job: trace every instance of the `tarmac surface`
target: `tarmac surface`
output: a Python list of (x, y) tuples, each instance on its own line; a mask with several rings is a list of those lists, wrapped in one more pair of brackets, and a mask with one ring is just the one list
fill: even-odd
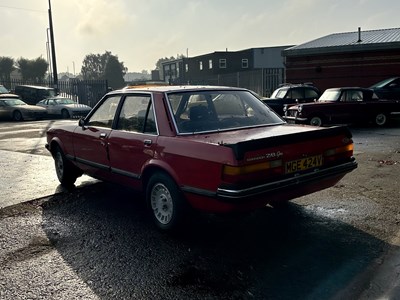
[[(0, 213), (3, 211), (6, 215), (5, 208), (12, 211), (12, 206), (23, 203), (17, 207), (24, 208), (24, 203), (36, 199), (45, 198), (65, 191), (59, 184), (54, 167), (54, 162), (52, 158), (44, 148), (44, 140), (43, 136), (30, 138), (28, 142), (17, 136), (12, 136), (7, 141), (7, 145), (3, 144), (0, 153)], [(84, 285), (78, 274), (91, 275), (94, 271), (91, 269), (86, 270), (84, 262), (79, 266), (84, 270), (80, 272), (75, 268), (73, 272), (69, 271), (76, 258), (69, 260), (70, 264), (65, 267), (65, 273), (57, 273), (62, 265), (69, 261), (64, 256), (64, 260), (60, 260), (59, 256), (54, 250), (49, 260), (54, 262), (53, 269), (55, 273), (48, 278), (40, 279), (44, 275), (49, 274), (47, 269), (43, 271), (41, 261), (29, 260), (25, 258), (18, 262), (10, 260), (10, 265), (6, 267), (12, 269), (16, 265), (21, 264), (21, 270), (27, 270), (26, 266), (21, 263), (32, 261), (37, 263), (37, 272), (32, 268), (28, 269), (33, 275), (26, 278), (26, 288), (30, 290), (32, 299), (39, 295), (43, 289), (43, 284), (49, 283), (47, 289), (54, 286), (52, 281), (61, 282), (65, 285), (74, 281), (75, 285), (59, 287), (65, 290), (64, 296), (68, 296), (67, 290), (72, 293), (78, 291), (74, 288), (78, 287), (84, 298), (89, 299), (93, 291), (97, 291), (97, 295), (101, 295), (102, 284), (96, 285), (95, 281), (88, 281)], [(355, 140), (357, 151), (356, 155), (360, 158), (364, 157), (366, 167), (370, 165), (378, 158), (377, 162), (380, 169), (390, 168), (394, 171), (391, 178), (393, 177), (392, 185), (393, 195), (398, 195), (398, 168), (399, 162), (398, 155), (400, 152), (400, 128), (394, 128), (389, 130), (373, 130), (373, 134), (368, 130), (356, 131)], [(400, 230), (388, 243), (393, 246), (388, 248), (390, 250), (381, 257), (376, 259), (378, 263), (378, 267), (373, 270), (372, 280), (368, 280), (368, 285), (358, 299), (384, 299), (393, 300), (400, 299)], [(58, 227), (62, 228), (67, 227), (67, 223), (56, 223), (59, 219), (49, 215), (47, 219), (38, 215), (37, 225), (42, 231), (46, 224), (50, 224), (51, 230), (44, 235), (37, 234), (43, 239), (34, 242), (47, 251), (50, 248), (48, 238), (52, 237), (51, 232), (59, 230)], [(14, 247), (16, 243), (15, 234), (21, 238), (21, 245), (30, 239), (23, 239), (32, 226), (26, 223), (28, 219), (22, 215), (11, 231), (10, 240), (13, 243), (7, 243), (7, 247)], [(86, 176), (81, 176), (76, 183), (76, 187), (83, 187), (91, 184), (96, 181)], [(13, 152), (17, 145), (24, 145), (29, 149), (33, 145), (37, 152)], [(74, 238), (68, 242), (56, 244), (58, 252), (65, 253), (71, 242), (77, 240)], [(102, 236), (105, 231), (100, 233), (99, 237), (107, 240), (112, 238), (119, 237), (120, 229), (119, 227), (114, 231), (108, 231), (113, 236), (109, 237)], [(16, 292), (22, 288), (18, 283), (12, 284), (9, 278), (7, 289), (14, 288)], [(83, 219), (76, 224), (90, 224), (85, 221), (92, 213), (81, 214)], [(130, 235), (135, 234), (136, 227), (129, 227), (130, 221), (123, 224), (122, 228), (126, 227), (131, 229)], [(39, 281), (36, 285), (37, 289), (36, 294), (33, 290), (31, 279), (32, 277)], [(80, 211), (82, 205), (91, 203), (88, 201), (77, 202), (78, 205), (75, 211)], [(335, 299), (356, 299), (347, 297), (349, 294), (344, 293), (337, 296)], [(161, 241), (156, 238), (157, 242), (153, 246), (153, 252), (156, 253)], [(108, 253), (108, 245), (103, 247), (97, 245), (96, 246), (107, 250), (102, 258), (105, 262)], [(178, 245), (168, 241), (167, 246), (173, 246), (175, 252)], [(364, 185), (373, 192), (377, 187)], [(361, 207), (353, 210), (357, 213), (362, 214)], [(392, 196), (391, 201), (399, 201), (398, 197)], [(310, 209), (316, 206), (301, 203)], [(88, 231), (92, 239), (94, 228)], [(69, 201), (67, 204), (59, 203), (60, 207), (69, 205)], [(120, 280), (116, 280), (115, 287), (119, 286)], [(121, 234), (121, 240), (129, 238)], [(364, 283), (361, 277), (354, 279)], [(60, 236), (64, 238), (64, 232), (60, 231)], [(50, 212), (54, 210), (59, 211), (56, 205)], [(379, 153), (379, 156), (375, 156), (369, 153)], [(199, 249), (203, 249), (204, 245), (200, 243)], [(128, 242), (124, 243), (120, 242), (124, 245), (132, 245)], [(370, 219), (371, 226), (373, 225), (374, 219)], [(364, 168), (360, 168), (356, 172), (361, 172)], [(141, 244), (135, 244), (136, 249)], [(98, 273), (105, 277), (102, 271)], [(58, 280), (51, 278), (59, 276)], [(98, 241), (97, 235), (93, 240)], [(103, 278), (105, 282), (110, 278)], [(0, 279), (0, 293), (2, 283)], [(200, 261), (205, 262), (207, 257)], [(356, 287), (358, 282), (351, 286)], [(346, 291), (351, 292), (352, 287)], [(149, 235), (143, 233), (146, 238)], [(87, 276), (92, 280), (93, 276)], [(53, 239), (58, 241), (59, 237)], [(30, 207), (30, 203), (25, 204)], [(335, 236), (331, 238), (335, 241)], [(142, 265), (138, 263), (136, 267)], [(69, 277), (69, 281), (64, 280)], [(384, 138), (385, 143), (381, 142)], [(349, 180), (346, 184), (350, 185)], [(113, 223), (106, 222), (108, 225)], [(91, 251), (86, 254), (94, 253)], [(71, 218), (69, 214), (67, 219)], [(123, 252), (117, 252), (118, 255)], [(144, 238), (147, 243), (149, 241)], [(194, 252), (193, 248), (190, 252)], [(72, 253), (76, 253), (74, 249)], [(45, 255), (44, 258), (49, 259)], [(97, 265), (89, 265), (93, 267)], [(214, 247), (209, 246), (214, 250)], [(135, 224), (135, 226), (142, 223)], [(372, 274), (365, 274), (369, 276)]]
[[(0, 150), (0, 168), (1, 172), (0, 181), (0, 209), (9, 206), (31, 200), (50, 196), (66, 190), (59, 184), (54, 167), (54, 161), (51, 156), (36, 155), (23, 153)], [(95, 182), (95, 180), (87, 176), (83, 176), (77, 179), (76, 186), (79, 187), (86, 184)]]

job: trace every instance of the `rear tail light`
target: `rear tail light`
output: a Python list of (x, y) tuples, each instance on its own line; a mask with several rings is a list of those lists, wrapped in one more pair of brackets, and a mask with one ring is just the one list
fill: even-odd
[(354, 145), (355, 144), (351, 143), (344, 146), (339, 147), (335, 148), (329, 149), (324, 152), (325, 162), (332, 161), (342, 158), (349, 158), (353, 156)]
[[(276, 160), (254, 164), (248, 165), (238, 166), (234, 166), (224, 165), (222, 171), (222, 180), (232, 183), (255, 180), (260, 180), (260, 177), (265, 178), (272, 175), (279, 175), (284, 173), (283, 163), (282, 160)], [(259, 175), (262, 174), (262, 176)]]

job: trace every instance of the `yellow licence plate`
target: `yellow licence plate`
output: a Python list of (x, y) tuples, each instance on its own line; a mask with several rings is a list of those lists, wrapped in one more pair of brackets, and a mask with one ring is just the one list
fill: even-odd
[(323, 162), (323, 160), (322, 155), (318, 155), (316, 156), (312, 156), (296, 160), (290, 161), (286, 163), (286, 173), (291, 173), (299, 171), (307, 170), (308, 169), (322, 166)]

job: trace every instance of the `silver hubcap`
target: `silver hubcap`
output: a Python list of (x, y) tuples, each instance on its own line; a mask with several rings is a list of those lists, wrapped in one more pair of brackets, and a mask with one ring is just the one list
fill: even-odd
[(312, 117), (310, 124), (316, 126), (321, 126), (322, 122), (320, 118), (316, 117), (314, 117), (313, 119)]
[(151, 193), (151, 206), (155, 217), (157, 221), (164, 225), (168, 224), (171, 220), (173, 215), (173, 204), (172, 197), (169, 191), (165, 185), (161, 183), (157, 183), (157, 184), (153, 186)]
[(64, 171), (64, 166), (62, 156), (60, 152), (57, 152), (56, 155), (55, 164), (56, 168), (56, 172), (59, 179), (61, 179), (63, 175)]
[(376, 123), (377, 125), (381, 125), (385, 124), (386, 120), (386, 116), (384, 114), (380, 114), (376, 116)]

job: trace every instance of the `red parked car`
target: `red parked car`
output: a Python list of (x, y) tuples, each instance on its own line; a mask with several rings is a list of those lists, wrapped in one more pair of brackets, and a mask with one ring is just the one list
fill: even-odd
[(357, 167), (353, 154), (353, 142), (349, 130), (344, 127), (326, 128), (286, 124), (280, 117), (265, 105), (249, 90), (237, 88), (184, 86), (180, 87), (165, 86), (161, 87), (130, 88), (111, 92), (104, 96), (88, 115), (75, 125), (65, 125), (49, 129), (47, 133), (47, 147), (54, 157), (57, 176), (63, 185), (73, 185), (77, 177), (84, 173), (99, 179), (124, 184), (143, 192), (157, 227), (167, 230), (174, 228), (186, 218), (191, 209), (217, 213), (250, 210), (270, 204), (275, 205), (297, 197), (333, 186), (346, 174)]
[(305, 103), (284, 108), (285, 114), (283, 118), (289, 123), (304, 124), (308, 124), (316, 126), (321, 126), (333, 124), (339, 124), (344, 125), (372, 123), (381, 127), (387, 125), (389, 121), (397, 117), (400, 111), (400, 100), (383, 100), (379, 99), (372, 89), (356, 87), (343, 87), (339, 88), (331, 88), (326, 90), (317, 101), (310, 103)]

